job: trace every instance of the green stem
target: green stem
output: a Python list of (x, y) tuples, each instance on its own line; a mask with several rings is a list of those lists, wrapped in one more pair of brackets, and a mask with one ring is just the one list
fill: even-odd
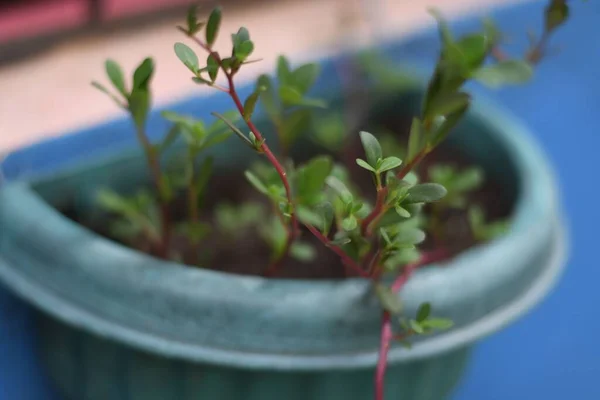
[(167, 260), (170, 244), (171, 221), (168, 201), (163, 197), (162, 176), (160, 162), (156, 152), (146, 134), (143, 126), (136, 126), (136, 132), (138, 139), (144, 150), (147, 162), (156, 191), (157, 191), (160, 204), (160, 214), (161, 230), (160, 241), (156, 250), (158, 258), (159, 257)]
[(189, 154), (188, 157), (188, 175), (189, 179), (188, 186), (188, 212), (190, 220), (194, 223), (196, 223), (199, 221), (198, 200), (198, 188), (195, 182), (194, 159), (193, 155)]
[[(364, 237), (368, 237), (372, 235), (372, 226), (382, 217), (386, 210), (385, 203), (385, 197), (388, 192), (388, 187), (384, 187), (378, 190), (376, 204), (373, 210), (368, 216), (364, 218), (361, 224), (361, 232)], [(409, 162), (402, 166), (399, 172), (397, 173), (396, 178), (400, 180), (404, 179), (429, 151), (425, 148), (415, 155), (415, 157)]]

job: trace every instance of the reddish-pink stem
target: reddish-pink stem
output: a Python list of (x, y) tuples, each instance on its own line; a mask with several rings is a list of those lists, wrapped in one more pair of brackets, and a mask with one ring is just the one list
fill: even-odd
[(389, 349), (393, 336), (391, 324), (391, 314), (387, 311), (383, 311), (382, 320), (380, 345), (378, 362), (377, 362), (375, 378), (375, 400), (384, 400), (384, 394), (385, 388), (384, 384), (387, 367), (387, 361)]
[[(292, 207), (290, 214), (290, 225), (292, 226), (287, 228), (287, 237), (284, 251), (266, 270), (271, 274), (276, 273), (283, 261), (286, 257), (292, 244), (299, 232), (299, 227), (297, 218), (293, 208), (293, 195), (285, 169), (266, 143), (262, 134), (249, 118), (244, 118), (248, 127), (260, 143), (262, 141), (261, 150), (276, 170), (285, 189), (286, 195), (288, 202)], [(229, 72), (223, 67), (223, 63), (218, 53), (205, 43), (192, 35), (188, 35), (193, 40), (209, 54), (217, 63), (225, 75), (228, 83), (228, 89), (225, 90), (231, 97), (239, 113), (244, 117), (244, 106), (236, 90), (233, 77), (235, 72)], [(218, 89), (223, 91), (223, 88)]]
[(359, 275), (364, 278), (370, 278), (370, 275), (365, 271), (350, 257), (339, 247), (335, 245), (324, 235), (317, 229), (311, 225), (305, 224), (306, 228), (318, 239), (327, 247), (328, 247), (340, 257), (344, 265), (355, 272)]
[[(375, 400), (384, 400), (384, 384), (387, 367), (387, 361), (389, 349), (393, 338), (393, 334), (391, 324), (391, 316), (389, 312), (384, 310), (382, 317), (381, 335), (379, 357), (376, 369), (375, 382)], [(417, 267), (418, 262), (416, 263), (407, 265), (404, 269), (402, 274), (395, 280), (392, 286), (392, 290), (395, 292), (399, 291), (408, 280)]]
[[(391, 342), (395, 338), (392, 331), (391, 322), (391, 314), (387, 311), (383, 311), (381, 331), (381, 335), (379, 357), (376, 369), (375, 382), (375, 400), (384, 400), (384, 385), (388, 354)], [(391, 290), (395, 293), (399, 292), (408, 281), (416, 269), (427, 264), (444, 259), (448, 256), (448, 252), (444, 249), (441, 249), (427, 253), (424, 253), (418, 261), (414, 263), (406, 265), (401, 275), (398, 276), (392, 284)], [(403, 337), (397, 337), (399, 340)]]

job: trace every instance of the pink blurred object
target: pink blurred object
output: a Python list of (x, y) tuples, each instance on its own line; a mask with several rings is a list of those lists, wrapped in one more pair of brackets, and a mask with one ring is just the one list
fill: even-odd
[(25, 1), (9, 3), (0, 3), (0, 43), (30, 37), (51, 33), (55, 33), (82, 26), (88, 21), (88, 1), (84, 0), (59, 0), (41, 1), (37, 1)]
[(187, 4), (198, 3), (198, 1), (190, 0), (104, 0), (102, 3), (102, 20), (111, 20), (143, 13), (160, 10), (160, 9), (183, 5)]

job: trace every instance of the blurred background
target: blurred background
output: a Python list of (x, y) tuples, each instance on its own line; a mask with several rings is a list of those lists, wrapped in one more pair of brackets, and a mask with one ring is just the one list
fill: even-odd
[[(189, 85), (189, 77), (173, 53), (172, 44), (182, 38), (175, 26), (182, 21), (191, 0), (0, 0), (0, 92), (0, 152), (71, 130), (99, 122), (120, 112), (88, 84), (93, 79), (104, 79), (103, 62), (109, 56), (129, 70), (149, 54), (156, 58), (157, 72), (153, 85), (156, 102), (163, 104), (198, 92), (199, 86)], [(273, 70), (275, 57), (282, 52), (294, 59), (321, 57), (337, 50), (351, 40), (363, 43), (404, 34), (432, 24), (433, 20), (427, 12), (427, 7), (437, 7), (450, 17), (472, 12), (485, 13), (490, 7), (520, 2), (515, 0), (226, 0), (219, 2), (225, 8), (224, 31), (232, 31), (243, 24), (249, 28), (256, 46), (255, 56), (265, 60), (244, 68), (245, 76)], [(217, 2), (210, 0), (195, 0), (208, 10)], [(221, 35), (222, 44), (229, 40), (228, 35)]]

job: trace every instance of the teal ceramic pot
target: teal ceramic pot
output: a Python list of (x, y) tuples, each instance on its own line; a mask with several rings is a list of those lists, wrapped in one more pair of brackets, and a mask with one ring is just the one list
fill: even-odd
[[(379, 339), (380, 307), (368, 283), (359, 279), (332, 281), (285, 280), (233, 275), (160, 261), (110, 241), (69, 220), (57, 211), (66, 199), (78, 202), (82, 210), (89, 210), (97, 189), (108, 185), (122, 191), (145, 179), (142, 157), (121, 139), (132, 134), (128, 123), (122, 121), (29, 149), (16, 158), (29, 159), (32, 175), (7, 184), (0, 192), (0, 278), (10, 289), (37, 307), (39, 311), (40, 352), (57, 387), (70, 400), (189, 400), (196, 399), (243, 400), (307, 399), (370, 400)], [(413, 314), (421, 302), (430, 300), (437, 315), (454, 319), (456, 326), (450, 331), (418, 340), (410, 350), (394, 346), (390, 352), (386, 391), (389, 399), (416, 400), (437, 400), (445, 398), (463, 374), (470, 348), (476, 341), (510, 323), (542, 299), (555, 282), (564, 263), (565, 241), (555, 183), (547, 162), (525, 128), (493, 106), (478, 100), (464, 123), (452, 136), (452, 143), (481, 165), (503, 187), (499, 196), (510, 194), (515, 200), (510, 233), (493, 242), (470, 249), (443, 266), (432, 265), (419, 271), (400, 294), (408, 314)], [(185, 112), (190, 108), (223, 109), (225, 103), (211, 98), (176, 105), (175, 110)], [(231, 146), (226, 159), (242, 157), (247, 151), (241, 146)], [(217, 156), (222, 168), (239, 168), (228, 164), (223, 154)], [(406, 104), (416, 104), (416, 96), (402, 96)], [(61, 161), (50, 163), (48, 153)]]

